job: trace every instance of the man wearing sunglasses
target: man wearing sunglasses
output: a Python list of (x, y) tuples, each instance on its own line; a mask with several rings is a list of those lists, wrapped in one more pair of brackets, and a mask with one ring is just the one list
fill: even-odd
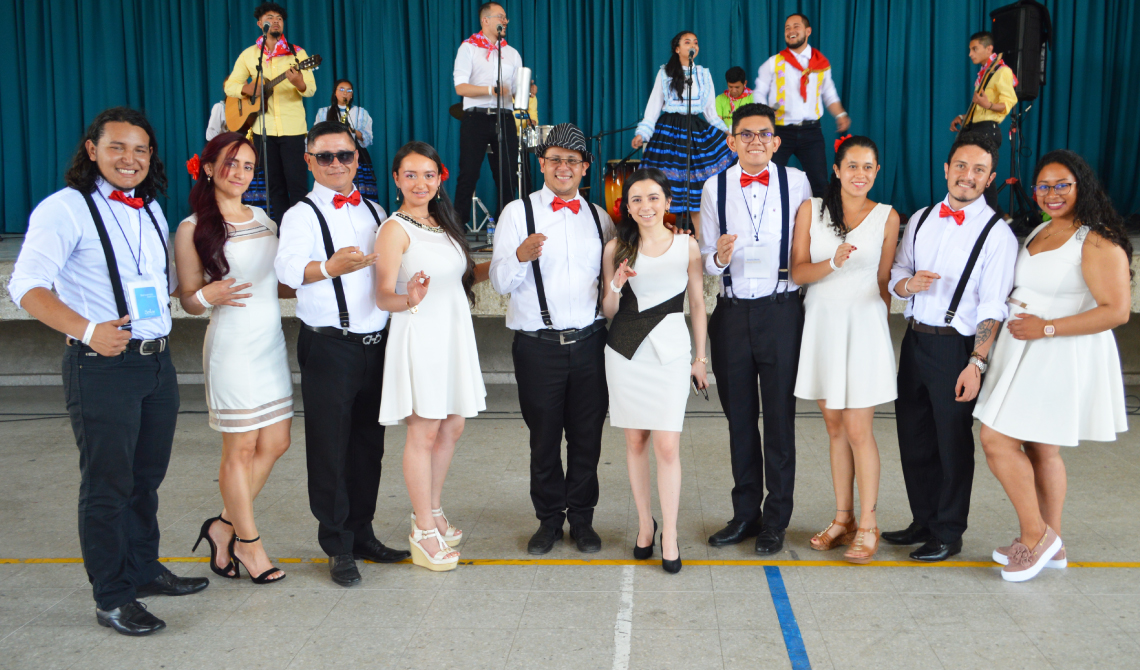
[[(722, 287), (709, 323), (712, 368), (729, 427), (730, 452), (735, 485), (732, 491), (733, 518), (707, 540), (711, 546), (733, 545), (756, 535), (755, 552), (772, 555), (782, 549), (786, 528), (790, 521), (795, 471), (795, 387), (804, 314), (800, 289), (791, 279), (788, 271), (795, 214), (812, 193), (803, 171), (779, 165), (772, 159), (782, 144), (776, 133), (776, 111), (765, 105), (753, 103), (736, 108), (728, 144), (737, 154), (740, 162), (704, 184), (701, 203), (701, 250), (707, 274), (720, 277)], [(758, 427), (761, 396), (763, 403), (763, 442)]]
[(297, 290), (296, 316), (303, 322), (297, 341), (306, 414), (305, 431), (310, 508), (319, 522), (318, 541), (329, 557), (330, 577), (341, 586), (354, 586), (362, 581), (354, 559), (362, 558), (387, 564), (409, 557), (411, 553), (388, 548), (377, 539), (372, 528), (381, 473), (384, 428), (378, 421), (389, 313), (378, 309), (374, 295), (374, 243), (379, 225), (386, 215), (378, 205), (362, 199), (353, 182), (357, 168), (356, 145), (348, 127), (332, 120), (315, 124), (308, 134), (305, 160), (316, 182), (312, 191), (285, 214), (275, 266), (280, 281)]

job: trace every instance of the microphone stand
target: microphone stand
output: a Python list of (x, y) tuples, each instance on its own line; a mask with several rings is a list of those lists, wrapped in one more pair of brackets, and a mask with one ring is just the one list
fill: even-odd
[(689, 202), (691, 191), (691, 163), (692, 141), (692, 90), (695, 53), (690, 49), (690, 62), (687, 72), (686, 80), (687, 102), (687, 128), (686, 161), (685, 202), (685, 210), (677, 220), (678, 228), (686, 232), (692, 230), (690, 206)]
[[(269, 217), (273, 219), (273, 213), (271, 203), (268, 169), (266, 122), (268, 102), (265, 96), (265, 80), (263, 66), (266, 42), (268, 42), (268, 22), (263, 28), (263, 41), (259, 53), (259, 57), (256, 71), (259, 84), (259, 115), (261, 123), (260, 144), (263, 179), (265, 187), (266, 211)], [(280, 226), (278, 226), (278, 237), (280, 234)]]
[(506, 144), (502, 124), (501, 106), (503, 91), (502, 65), (503, 53), (501, 44), (502, 24), (498, 24), (496, 32), (496, 48), (498, 53), (497, 66), (497, 74), (496, 105), (495, 109), (497, 142), (496, 149), (498, 168), (497, 191), (497, 213), (501, 212), (504, 206), (504, 181), (507, 177), (503, 169)]

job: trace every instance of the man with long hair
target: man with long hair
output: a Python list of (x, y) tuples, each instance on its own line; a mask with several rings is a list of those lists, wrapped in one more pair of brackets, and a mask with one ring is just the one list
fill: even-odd
[(166, 178), (152, 127), (140, 111), (117, 106), (100, 113), (90, 125), (65, 175), (67, 187), (44, 199), (31, 214), (27, 233), (8, 288), (14, 302), (36, 319), (67, 336), (63, 360), (63, 380), (70, 417), (80, 455), (79, 533), (84, 565), (92, 585), (98, 623), (126, 635), (148, 635), (166, 626), (136, 600), (149, 595), (187, 595), (207, 587), (207, 578), (177, 578), (159, 562), (158, 489), (167, 471), (179, 405), (176, 374), (168, 347), (171, 318), (168, 298), (179, 286), (168, 256), (168, 224), (154, 198), (165, 191)]

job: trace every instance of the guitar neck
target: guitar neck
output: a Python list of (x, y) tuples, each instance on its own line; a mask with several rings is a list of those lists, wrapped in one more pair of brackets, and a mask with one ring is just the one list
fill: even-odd
[(271, 89), (283, 81), (287, 78), (287, 72), (281, 74), (274, 78), (265, 82), (265, 86), (267, 90)]

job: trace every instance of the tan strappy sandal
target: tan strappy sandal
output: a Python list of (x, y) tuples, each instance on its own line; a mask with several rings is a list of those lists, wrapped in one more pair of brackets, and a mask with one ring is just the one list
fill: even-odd
[[(811, 548), (818, 551), (826, 551), (838, 546), (850, 544), (855, 537), (857, 526), (857, 521), (853, 518), (846, 524), (835, 519), (824, 530), (814, 536), (809, 543)], [(835, 526), (843, 527), (845, 532), (838, 536), (832, 536), (827, 533)]]
[[(870, 563), (878, 551), (881, 543), (879, 536), (880, 530), (876, 527), (869, 529), (858, 528), (854, 541), (853, 541), (850, 548), (844, 555), (844, 559), (849, 563), (865, 565)], [(865, 544), (866, 535), (873, 535), (876, 539), (875, 549), (868, 551)]]

